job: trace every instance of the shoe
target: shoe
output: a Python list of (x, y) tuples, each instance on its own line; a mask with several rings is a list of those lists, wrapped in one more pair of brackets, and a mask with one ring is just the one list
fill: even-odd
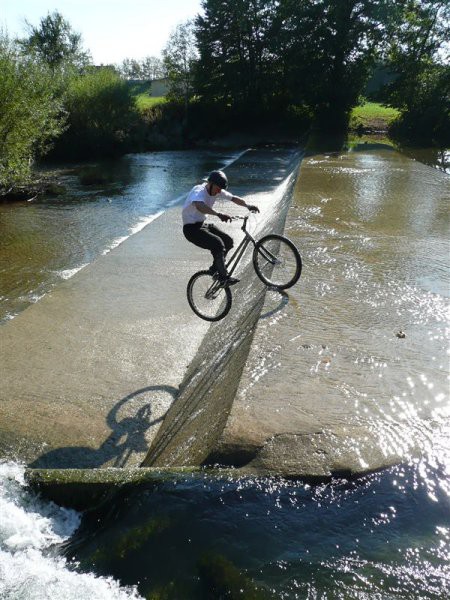
[(215, 265), (211, 265), (211, 267), (207, 270), (210, 275), (212, 275), (216, 274), (217, 271)]

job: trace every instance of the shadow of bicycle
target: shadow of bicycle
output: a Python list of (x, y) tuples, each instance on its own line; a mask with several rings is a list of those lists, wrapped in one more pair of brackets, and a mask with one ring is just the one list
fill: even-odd
[(289, 302), (289, 296), (286, 292), (274, 289), (269, 289), (266, 295), (265, 305), (266, 311), (260, 315), (259, 320), (266, 319), (282, 311), (286, 307)]
[(146, 397), (150, 394), (159, 396), (169, 394), (173, 400), (178, 392), (177, 388), (169, 386), (148, 386), (132, 393), (121, 399), (111, 410), (107, 415), (106, 422), (112, 432), (97, 449), (86, 447), (63, 447), (52, 450), (42, 455), (32, 462), (28, 467), (37, 468), (98, 468), (106, 465), (112, 467), (123, 467), (129, 464), (137, 466), (149, 448), (152, 429), (164, 419), (165, 413), (156, 418), (152, 418), (153, 411), (152, 404)]

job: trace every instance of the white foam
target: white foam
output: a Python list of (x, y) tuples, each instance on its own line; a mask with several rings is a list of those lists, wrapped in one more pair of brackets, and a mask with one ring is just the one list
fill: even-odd
[(147, 216), (138, 221), (138, 223), (129, 229), (129, 233), (125, 236), (123, 236), (114, 240), (109, 247), (105, 249), (102, 253), (103, 256), (107, 254), (120, 245), (132, 236), (140, 231), (150, 223), (155, 220), (165, 212), (161, 211), (155, 214)]
[(72, 277), (88, 265), (88, 262), (77, 267), (71, 269), (67, 269), (59, 271), (58, 270), (58, 275), (63, 279), (68, 279)]
[(79, 526), (80, 516), (77, 512), (59, 507), (52, 503), (41, 500), (27, 489), (24, 482), (24, 468), (14, 463), (0, 463), (0, 598), (36, 600), (54, 598), (61, 600), (135, 600), (141, 598), (135, 588), (122, 587), (112, 578), (98, 577), (91, 573), (79, 573), (62, 557), (57, 554), (57, 545), (70, 537)]
[(141, 219), (134, 227), (130, 229), (130, 235), (132, 235), (139, 232), (140, 231), (150, 223), (163, 214), (164, 211), (160, 211), (154, 215), (150, 215)]
[(240, 158), (247, 152), (251, 149), (249, 148), (247, 148), (239, 153), (235, 156), (228, 160), (229, 161), (224, 162), (221, 168), (224, 169), (229, 166), (235, 162)]

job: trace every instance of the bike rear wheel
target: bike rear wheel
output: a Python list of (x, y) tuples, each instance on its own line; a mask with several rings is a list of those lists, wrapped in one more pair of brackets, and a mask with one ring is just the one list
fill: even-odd
[(271, 234), (260, 239), (256, 244), (253, 253), (253, 263), (256, 273), (263, 283), (281, 290), (291, 287), (297, 282), (301, 274), (302, 268), (302, 263), (300, 253), (294, 244), (288, 239), (281, 235)]
[(209, 271), (199, 271), (192, 276), (187, 287), (187, 298), (190, 306), (196, 315), (205, 320), (210, 321), (219, 321), (227, 315), (232, 305), (232, 295), (229, 287), (224, 287), (213, 277)]

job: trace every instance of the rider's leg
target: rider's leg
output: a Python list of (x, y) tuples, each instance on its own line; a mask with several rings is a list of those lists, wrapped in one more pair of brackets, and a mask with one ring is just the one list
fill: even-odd
[(187, 225), (183, 226), (183, 232), (187, 240), (199, 247), (210, 250), (213, 256), (215, 269), (217, 270), (222, 277), (226, 277), (227, 273), (224, 260), (224, 256), (226, 248), (224, 243), (220, 237), (211, 231), (207, 227), (200, 223), (199, 224)]
[(225, 255), (232, 249), (234, 245), (234, 241), (232, 237), (224, 232), (213, 224), (208, 224), (206, 226), (210, 232), (217, 236), (222, 240), (225, 250)]
[(221, 277), (227, 277), (228, 273), (225, 264), (225, 254), (224, 250), (220, 250), (222, 251), (212, 252), (213, 258), (213, 264), (211, 268), (214, 268), (218, 272)]
[(227, 253), (233, 248), (234, 244), (233, 238), (221, 230), (213, 224), (208, 224), (203, 226), (208, 229), (208, 231), (221, 239), (223, 243), (224, 248), (223, 255), (213, 255), (214, 260), (210, 270), (216, 270), (222, 275), (227, 272), (225, 261)]

